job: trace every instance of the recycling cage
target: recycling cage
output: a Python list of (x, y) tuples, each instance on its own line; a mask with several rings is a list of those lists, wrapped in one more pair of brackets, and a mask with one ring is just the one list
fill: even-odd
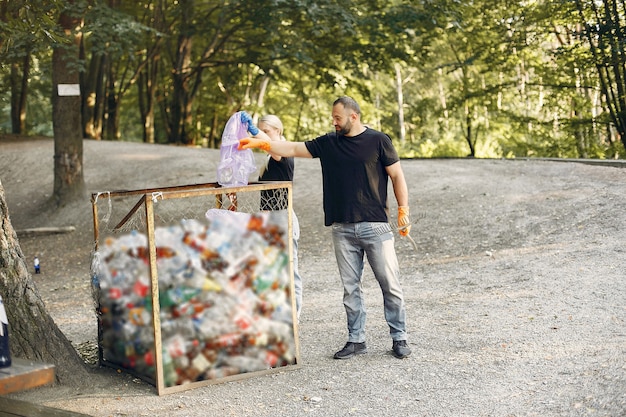
[[(98, 323), (98, 353), (100, 365), (122, 370), (155, 386), (159, 395), (301, 367), (297, 324), (293, 272), (292, 205), (292, 182), (264, 182), (226, 188), (214, 183), (125, 191), (92, 193), (94, 237), (91, 276)], [(288, 206), (278, 211), (262, 211), (259, 204), (262, 193), (282, 192)], [(220, 252), (236, 243), (242, 253), (230, 248), (230, 258), (224, 259)], [(164, 244), (164, 236), (177, 236), (173, 244)], [(191, 253), (195, 258), (187, 259), (180, 256), (180, 252)], [(172, 249), (176, 245), (184, 245), (184, 251)], [(195, 280), (196, 285), (185, 284), (187, 280)]]

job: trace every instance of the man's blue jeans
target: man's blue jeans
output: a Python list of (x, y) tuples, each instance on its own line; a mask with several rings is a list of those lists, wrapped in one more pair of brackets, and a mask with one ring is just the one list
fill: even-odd
[(407, 340), (405, 307), (402, 290), (399, 280), (399, 268), (394, 246), (394, 236), (389, 223), (371, 222), (359, 223), (333, 223), (332, 228), (333, 243), (340, 275), (344, 289), (343, 300), (346, 312), (349, 337), (347, 341), (358, 343), (365, 342), (366, 309), (362, 292), (362, 279), (365, 254), (382, 291), (384, 303), (384, 314), (390, 329), (390, 335), (393, 340)]

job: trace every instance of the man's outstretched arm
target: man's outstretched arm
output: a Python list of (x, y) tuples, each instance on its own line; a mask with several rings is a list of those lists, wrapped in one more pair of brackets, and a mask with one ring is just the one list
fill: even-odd
[(264, 150), (274, 156), (287, 157), (297, 157), (312, 158), (312, 156), (306, 147), (304, 143), (300, 142), (274, 141), (264, 132), (254, 125), (252, 117), (246, 111), (241, 111), (241, 122), (247, 125), (247, 130), (253, 136), (241, 139), (238, 148), (240, 150), (250, 149), (255, 148)]
[(239, 139), (239, 149), (261, 149), (271, 154), (285, 157), (312, 158), (311, 154), (303, 142), (297, 142), (275, 141), (271, 140), (264, 132), (260, 131), (254, 137)]
[(255, 148), (263, 150), (271, 154), (278, 155), (284, 157), (293, 157), (312, 158), (312, 156), (303, 142), (272, 141), (267, 134), (259, 130), (253, 137), (240, 139), (238, 149), (242, 150)]

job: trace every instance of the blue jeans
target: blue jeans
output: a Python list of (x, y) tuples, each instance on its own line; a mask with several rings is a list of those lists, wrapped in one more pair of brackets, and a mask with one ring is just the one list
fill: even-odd
[(343, 301), (347, 316), (348, 336), (348, 341), (358, 343), (365, 342), (365, 332), (366, 310), (362, 292), (362, 279), (365, 255), (383, 294), (385, 318), (389, 326), (392, 340), (407, 340), (405, 307), (402, 290), (399, 280), (399, 268), (394, 246), (394, 237), (389, 223), (371, 222), (360, 223), (333, 223), (332, 228), (332, 236), (339, 272), (344, 288)]

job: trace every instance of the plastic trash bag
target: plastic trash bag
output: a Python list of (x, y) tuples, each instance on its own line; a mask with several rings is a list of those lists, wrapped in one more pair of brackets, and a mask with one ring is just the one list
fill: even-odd
[(217, 182), (223, 186), (238, 186), (247, 185), (249, 176), (257, 170), (253, 153), (251, 149), (243, 150), (238, 150), (239, 140), (249, 136), (247, 129), (247, 125), (241, 122), (241, 112), (237, 112), (230, 117), (223, 132), (220, 150), (220, 162), (217, 168)]

